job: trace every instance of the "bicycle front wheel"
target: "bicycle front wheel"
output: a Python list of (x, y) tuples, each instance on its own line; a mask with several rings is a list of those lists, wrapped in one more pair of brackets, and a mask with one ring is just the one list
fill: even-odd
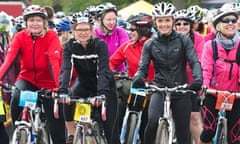
[(16, 128), (13, 133), (13, 138), (12, 136), (11, 144), (30, 144), (30, 142), (31, 140), (29, 135), (28, 134), (27, 130), (23, 129), (17, 130)]
[(84, 142), (82, 130), (82, 128), (78, 126), (76, 126), (75, 134), (74, 135), (73, 144), (83, 144)]
[(161, 121), (159, 122), (156, 135), (155, 144), (168, 144), (169, 142), (169, 135), (168, 126), (169, 126), (166, 120), (162, 119), (163, 120), (159, 120)]
[(36, 144), (51, 144), (51, 141), (49, 133), (46, 128), (42, 128), (41, 130), (40, 128), (36, 136)]
[(135, 114), (130, 114), (128, 121), (127, 128), (126, 136), (126, 140), (125, 144), (133, 144), (133, 140), (136, 127), (137, 123), (137, 115)]

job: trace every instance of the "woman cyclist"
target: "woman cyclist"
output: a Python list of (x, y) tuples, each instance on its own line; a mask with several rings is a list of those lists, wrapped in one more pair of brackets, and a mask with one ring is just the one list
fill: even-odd
[[(69, 83), (72, 69), (75, 68), (78, 76), (77, 79), (71, 88), (70, 95), (82, 97), (89, 97), (97, 95), (105, 95), (107, 98), (106, 104), (107, 106), (107, 120), (103, 122), (105, 135), (109, 144), (119, 144), (119, 138), (117, 126), (118, 122), (117, 115), (117, 97), (115, 83), (114, 79), (109, 68), (109, 63), (108, 48), (105, 42), (98, 38), (93, 37), (93, 21), (91, 15), (85, 11), (77, 13), (73, 16), (72, 23), (72, 29), (74, 37), (69, 40), (64, 46), (63, 53), (63, 62), (62, 69), (60, 77), (60, 87), (59, 92), (64, 94), (68, 94)], [(72, 130), (74, 125), (73, 121), (74, 105), (75, 104), (65, 105), (65, 118), (69, 123), (67, 128), (70, 135), (74, 135)]]
[[(240, 58), (239, 52), (240, 39), (238, 31), (238, 26), (237, 22), (238, 18), (237, 14), (231, 9), (220, 8), (214, 17), (213, 24), (217, 32), (215, 39), (209, 41), (205, 43), (202, 55), (201, 60), (203, 71), (203, 85), (207, 86), (207, 87), (219, 90), (227, 91), (229, 90), (239, 92), (239, 78), (240, 68), (239, 70)], [(211, 143), (215, 133), (216, 127), (216, 123), (218, 115), (218, 110), (215, 109), (216, 101), (216, 95), (206, 95), (204, 103), (202, 108), (203, 118), (203, 130), (200, 136), (200, 144)], [(239, 114), (240, 100), (236, 98), (231, 111), (226, 111), (227, 125), (228, 129), (227, 131), (228, 135), (227, 136), (229, 144), (240, 144), (239, 134), (240, 122), (240, 112)], [(214, 60), (214, 54), (218, 58)], [(214, 50), (214, 46), (215, 48), (215, 53)]]
[[(181, 9), (176, 12), (174, 16), (175, 22), (175, 29), (176, 31), (185, 35), (186, 35), (191, 38), (192, 42), (194, 43), (194, 47), (199, 60), (201, 57), (202, 50), (205, 40), (204, 42), (204, 38), (196, 31), (193, 31), (193, 25), (195, 17), (188, 9)], [(196, 93), (191, 96), (192, 100), (192, 109), (190, 123), (190, 130), (196, 144), (198, 143), (200, 134), (201, 132), (202, 124), (200, 112), (200, 104), (198, 103), (200, 98), (199, 97)], [(190, 84), (194, 81), (192, 77), (192, 72), (189, 62), (187, 65), (188, 81)]]
[[(59, 87), (59, 82), (58, 80), (60, 72), (60, 63), (61, 61), (60, 56), (61, 46), (56, 32), (52, 30), (48, 30), (47, 25), (47, 16), (46, 12), (44, 8), (37, 5), (31, 5), (24, 10), (23, 17), (26, 24), (26, 28), (19, 32), (15, 35), (8, 50), (6, 58), (3, 64), (0, 68), (0, 79), (2, 80), (8, 72), (15, 60), (20, 59), (20, 70), (19, 74), (15, 83), (16, 87), (20, 90), (28, 90), (35, 91), (43, 88), (46, 89), (53, 89)], [(50, 133), (54, 144), (65, 144), (65, 127), (64, 120), (62, 112), (62, 107), (60, 104), (60, 115), (59, 119), (54, 119), (53, 104), (53, 100), (47, 99), (43, 99), (43, 105), (45, 110), (47, 121), (48, 119)], [(18, 106), (19, 102), (20, 93), (19, 91), (15, 91), (12, 96), (11, 101), (11, 114), (13, 123), (20, 118), (19, 116), (23, 108)]]
[[(117, 10), (116, 6), (111, 3), (107, 2), (99, 5), (96, 7), (96, 12), (99, 25), (99, 27), (95, 28), (95, 30), (96, 36), (102, 39), (106, 42), (108, 46), (109, 56), (110, 56), (115, 52), (118, 47), (129, 39), (127, 32), (124, 29), (117, 26)], [(119, 66), (117, 70), (120, 71), (124, 71), (125, 69), (125, 68), (124, 64), (123, 64)]]
[[(152, 18), (151, 16), (143, 13), (140, 13), (136, 15), (131, 15), (127, 20), (127, 21), (130, 25), (128, 29), (129, 29), (131, 39), (126, 42), (119, 47), (110, 58), (110, 70), (115, 71), (120, 64), (125, 63), (126, 63), (127, 67), (128, 77), (131, 78), (133, 77), (137, 70), (141, 55), (142, 51), (142, 48), (144, 44), (148, 39), (152, 37), (152, 32), (151, 30), (153, 25)], [(125, 109), (127, 100), (129, 93), (120, 93), (119, 97), (120, 97), (119, 105), (120, 127), (125, 113)], [(145, 127), (147, 120), (147, 109), (146, 107), (143, 113), (141, 127), (140, 133), (141, 141), (143, 141), (143, 135)], [(153, 64), (151, 64), (149, 68), (149, 72), (148, 75), (147, 80), (150, 81), (154, 79), (154, 71)], [(123, 90), (130, 92), (130, 85), (131, 84), (122, 84), (125, 86), (125, 85), (129, 86), (129, 87), (122, 87), (127, 89), (129, 90)]]
[[(193, 44), (190, 38), (173, 30), (174, 24), (174, 19), (173, 17), (176, 10), (175, 6), (173, 4), (165, 2), (161, 2), (154, 5), (152, 13), (157, 31), (158, 29), (157, 35), (145, 43), (142, 54), (141, 58), (140, 65), (136, 74), (134, 77), (132, 87), (145, 87), (144, 80), (147, 75), (149, 63), (152, 59), (155, 71), (155, 80), (157, 84), (161, 87), (172, 87), (183, 84), (188, 83), (186, 68), (187, 62), (188, 60), (193, 70), (193, 76), (194, 80), (188, 89), (195, 90), (200, 90), (202, 82), (201, 66), (195, 52)], [(191, 108), (191, 100), (190, 96), (184, 96), (184, 99), (179, 97), (183, 97), (181, 93), (176, 95), (172, 95), (171, 103), (172, 103), (171, 107), (175, 123), (176, 133), (178, 144), (190, 144), (190, 133), (189, 128)], [(144, 140), (144, 144), (153, 144), (155, 139), (156, 131), (157, 130), (159, 117), (163, 115), (163, 104), (162, 93), (157, 93), (152, 94), (149, 106), (148, 117), (148, 123), (145, 130)]]

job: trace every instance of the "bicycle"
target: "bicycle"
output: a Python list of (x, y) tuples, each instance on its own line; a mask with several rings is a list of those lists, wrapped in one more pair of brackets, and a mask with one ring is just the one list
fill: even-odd
[(152, 89), (153, 93), (155, 91), (163, 92), (165, 93), (164, 98), (164, 105), (163, 116), (159, 118), (158, 126), (156, 134), (155, 144), (170, 144), (175, 143), (176, 139), (174, 142), (175, 136), (175, 128), (173, 119), (170, 106), (171, 104), (170, 97), (171, 99), (171, 94), (174, 92), (186, 94), (187, 93), (195, 93), (195, 91), (185, 89), (188, 87), (188, 84), (180, 85), (171, 88), (165, 87), (161, 88), (159, 87), (155, 84), (147, 84), (146, 87)]
[[(15, 125), (16, 127), (13, 133), (12, 139), (11, 142), (13, 144), (50, 144), (51, 140), (50, 135), (47, 128), (46, 118), (44, 116), (44, 111), (43, 107), (41, 103), (42, 102), (42, 98), (47, 98), (51, 97), (49, 96), (51, 92), (46, 90), (32, 91), (25, 91), (21, 90), (20, 93), (20, 97), (19, 106), (23, 107), (20, 120), (15, 121)], [(13, 91), (18, 89), (15, 86), (7, 84), (3, 84), (1, 85), (3, 89)]]
[(130, 93), (128, 97), (127, 104), (126, 112), (125, 113), (123, 122), (120, 135), (120, 140), (121, 144), (137, 144), (137, 142), (139, 138), (139, 132), (141, 123), (141, 119), (143, 111), (146, 107), (147, 106), (147, 102), (149, 99), (150, 94), (147, 89), (139, 88), (131, 88), (130, 91)]
[(236, 97), (240, 97), (240, 93), (233, 92), (227, 91), (218, 90), (205, 87), (203, 87), (202, 90), (202, 100), (204, 100), (205, 95), (208, 94), (212, 94), (217, 95), (217, 102), (215, 108), (220, 111), (218, 111), (217, 123), (216, 130), (215, 134), (212, 141), (212, 144), (228, 144), (227, 137), (227, 124), (226, 111), (231, 111), (234, 101)]
[(101, 96), (97, 96), (85, 98), (76, 98), (78, 99), (71, 98), (70, 101), (72, 102), (76, 102), (75, 112), (74, 116), (74, 120), (76, 121), (74, 137), (73, 142), (73, 144), (107, 144), (107, 140), (105, 136), (103, 127), (103, 123), (106, 119), (106, 112), (105, 101), (106, 99), (104, 95), (99, 95)]

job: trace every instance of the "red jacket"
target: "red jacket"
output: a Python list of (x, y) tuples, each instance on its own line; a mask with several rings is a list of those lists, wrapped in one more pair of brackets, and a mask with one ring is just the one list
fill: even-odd
[(33, 39), (31, 35), (27, 30), (23, 30), (15, 35), (14, 39), (10, 44), (5, 61), (0, 68), (0, 77), (1, 81), (10, 68), (12, 63), (16, 60), (19, 55), (20, 57), (20, 72), (17, 79), (22, 79), (27, 81), (34, 85), (38, 88), (47, 88), (45, 89), (57, 88), (59, 85), (59, 80), (58, 80), (60, 72), (61, 56), (60, 52), (61, 50), (61, 45), (58, 37), (56, 33), (52, 30), (48, 30), (44, 36), (39, 36)]
[[(139, 62), (141, 57), (143, 45), (147, 39), (145, 39), (140, 41), (139, 41), (135, 44), (134, 45), (135, 41), (131, 40), (128, 41), (121, 45), (114, 53), (110, 58), (110, 68), (112, 71), (116, 69), (119, 65), (125, 62), (126, 62), (127, 66), (128, 75), (131, 79), (137, 71)], [(152, 62), (149, 67), (149, 70), (147, 80), (153, 80), (154, 78), (154, 68)]]

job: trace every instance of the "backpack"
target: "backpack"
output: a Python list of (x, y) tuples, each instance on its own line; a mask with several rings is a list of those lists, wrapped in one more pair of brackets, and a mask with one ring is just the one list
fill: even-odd
[(229, 75), (228, 79), (231, 80), (231, 75), (232, 71), (233, 63), (238, 63), (236, 64), (240, 65), (240, 45), (239, 43), (236, 55), (236, 59), (234, 60), (230, 60), (218, 57), (218, 51), (216, 41), (216, 39), (213, 39), (212, 41), (213, 57), (214, 61), (213, 68), (213, 79), (211, 83), (211, 85), (215, 85), (217, 84), (216, 75), (216, 60), (218, 59), (222, 59), (220, 60), (231, 64)]

